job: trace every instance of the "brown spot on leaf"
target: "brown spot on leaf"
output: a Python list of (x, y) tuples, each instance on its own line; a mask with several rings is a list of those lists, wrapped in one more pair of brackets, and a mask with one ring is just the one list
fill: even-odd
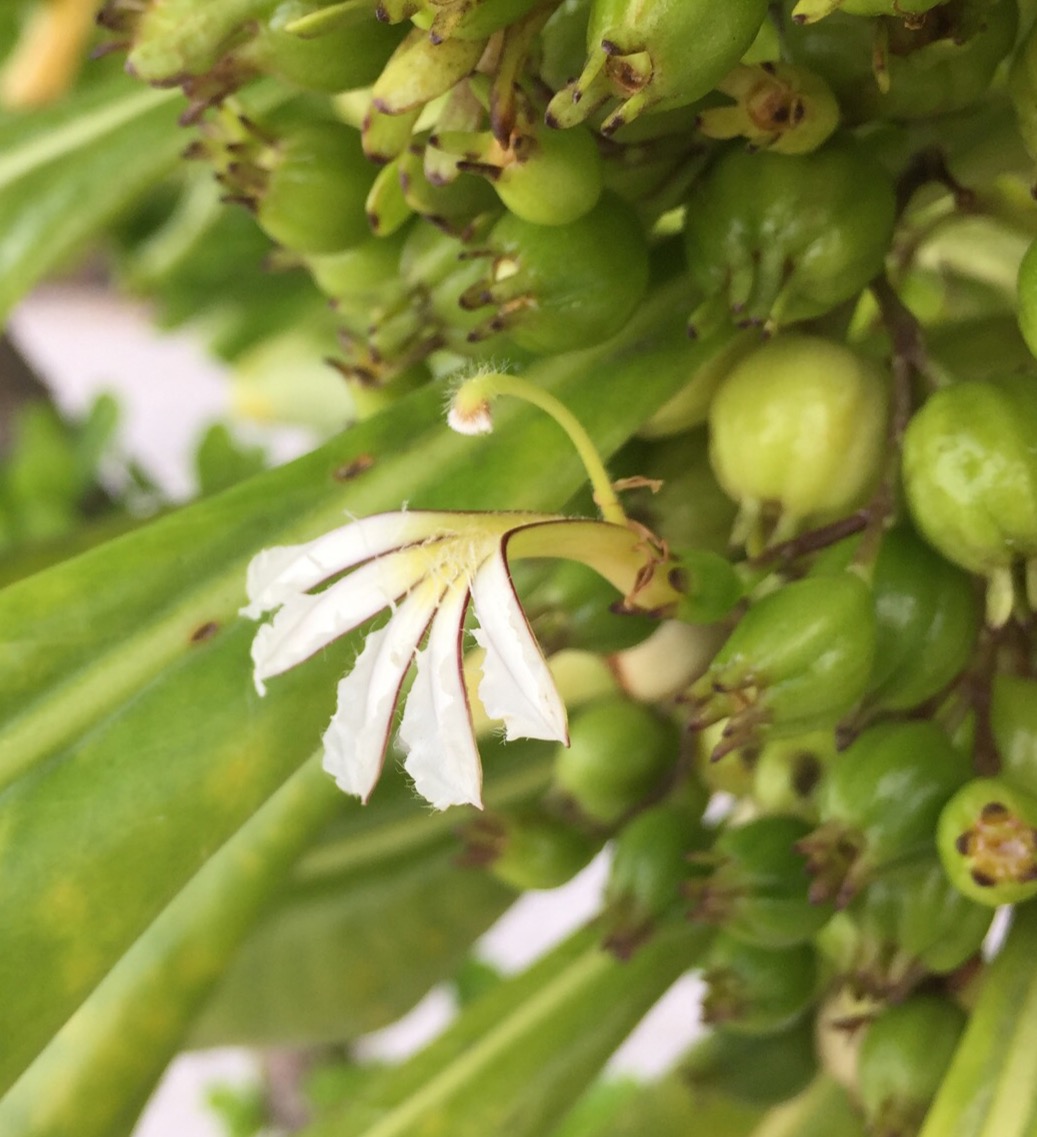
[(214, 621), (209, 621), (200, 625), (191, 633), (190, 640), (191, 643), (200, 643), (206, 641), (216, 634), (219, 630), (220, 625)]
[(336, 468), (332, 475), (334, 480), (347, 483), (374, 466), (375, 460), (373, 456), (365, 453), (358, 456), (354, 459)]

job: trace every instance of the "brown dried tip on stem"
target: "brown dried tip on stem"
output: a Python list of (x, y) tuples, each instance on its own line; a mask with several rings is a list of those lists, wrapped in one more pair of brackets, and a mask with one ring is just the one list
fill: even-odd
[(489, 401), (484, 399), (471, 403), (455, 398), (452, 402), (447, 417), (448, 424), (455, 432), (468, 435), (491, 433), (493, 429), (493, 420)]

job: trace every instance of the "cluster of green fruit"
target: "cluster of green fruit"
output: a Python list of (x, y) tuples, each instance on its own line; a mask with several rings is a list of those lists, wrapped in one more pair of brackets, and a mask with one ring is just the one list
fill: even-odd
[[(101, 15), (143, 81), (185, 87), (200, 129), (190, 153), (211, 163), (229, 199), (246, 204), (287, 265), (303, 266), (333, 307), (342, 349), (336, 363), (362, 417), (428, 381), (493, 360), (521, 373), (546, 359), (604, 346), (603, 380), (636, 383), (639, 367), (683, 375), (682, 389), (614, 459), (613, 472), (631, 477), (630, 513), (667, 543), (679, 565), (679, 621), (715, 646), (701, 675), (667, 680), (668, 652), (650, 653), (656, 619), (612, 610), (615, 592), (572, 566), (529, 575), (527, 614), (546, 649), (583, 652), (659, 672), (661, 696), (644, 701), (614, 693), (578, 709), (542, 801), (484, 815), (467, 828), (465, 858), (520, 888), (555, 888), (615, 839), (601, 934), (618, 956), (632, 957), (661, 925), (688, 920), (718, 928), (705, 959), (707, 1041), (688, 1061), (692, 1077), (768, 1107), (801, 1091), (823, 1063), (844, 1083), (878, 1137), (981, 1132), (946, 1121), (966, 1101), (986, 1040), (974, 1004), (993, 909), (1037, 898), (1037, 364), (1037, 243), (1037, 214), (1028, 192), (1037, 143), (1037, 12), (1023, 0), (291, 0), (109, 1)], [(234, 92), (254, 83), (266, 110), (243, 113)], [(717, 790), (733, 795), (723, 822), (702, 820)], [(833, 1035), (859, 1043), (852, 1062), (831, 1058)]]

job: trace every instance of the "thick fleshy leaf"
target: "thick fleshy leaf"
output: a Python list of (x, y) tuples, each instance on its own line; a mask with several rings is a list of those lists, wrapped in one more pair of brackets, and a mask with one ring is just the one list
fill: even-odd
[[(228, 972), (192, 1033), (191, 1045), (311, 1043), (347, 1039), (386, 1026), (412, 1007), (433, 984), (454, 975), (471, 944), (509, 904), (515, 893), (487, 873), (456, 866), (458, 813), (429, 813), (399, 768), (387, 771), (370, 806), (361, 810), (351, 803), (344, 815), (301, 860), (282, 899), (257, 928)], [(538, 799), (549, 785), (554, 752), (545, 743), (523, 742), (506, 746), (494, 738), (486, 747), (487, 766), (484, 793), (489, 808), (506, 809)]]
[(941, 1087), (927, 1115), (919, 1137), (1030, 1137), (1037, 1129), (1037, 973), (1033, 964), (1037, 947), (1037, 907), (1031, 904), (1016, 906), (1008, 938), (985, 976), (967, 1027)]
[(176, 92), (147, 90), (124, 76), (113, 77), (40, 111), (20, 115), (0, 125), (0, 321), (4, 320), (15, 302), (47, 273), (63, 262), (142, 193), (171, 170), (188, 139), (176, 120), (183, 103)]
[(598, 946), (599, 933), (593, 926), (574, 935), (525, 972), (501, 984), (467, 1007), (445, 1034), (405, 1064), (368, 1079), (339, 1112), (304, 1131), (304, 1137), (481, 1137), (504, 1133), (511, 1137), (541, 1137), (576, 1099), (628, 1032), (683, 971), (698, 961), (710, 942), (710, 931), (682, 923), (665, 930), (624, 964)]
[(467, 581), (461, 579), (447, 591), (434, 618), (426, 647), (418, 654), (416, 675), (407, 699), (399, 735), (401, 744), (406, 753), (405, 768), (414, 780), (416, 790), (438, 810), (453, 805), (470, 804), (481, 806), (481, 762), (474, 735), (463, 675), (462, 644), (464, 618), (468, 603)]
[(0, 1103), (0, 1131), (27, 1137), (113, 1137), (127, 1132), (194, 1015), (256, 919), (266, 908), (317, 828), (328, 823), (344, 806), (322, 776), (316, 758), (292, 777), (206, 864), (107, 975)]
[(568, 743), (566, 711), (540, 649), (530, 629), (515, 592), (502, 549), (478, 570), (472, 586), (472, 596), (479, 627), (474, 636), (485, 652), (479, 696), (489, 717), (504, 721), (507, 738), (523, 737)]
[[(231, 971), (202, 1022), (204, 1042), (310, 1042), (345, 1039), (387, 1024), (455, 970), (473, 940), (510, 904), (512, 892), (485, 874), (456, 868), (452, 862), (456, 839), (419, 806), (400, 777), (393, 778), (372, 808), (361, 810), (341, 797), (319, 769), (319, 756), (313, 756), (197, 874), (120, 961), (0, 1103), (0, 1130), (28, 1137), (108, 1137), (128, 1133), (139, 1108), (183, 1037), (192, 1017), (230, 962)], [(488, 792), (497, 805), (526, 800), (545, 785), (549, 774), (548, 754), (508, 754), (495, 771)], [(338, 821), (293, 870), (293, 863), (316, 829), (337, 815)], [(278, 903), (242, 951), (238, 946), (258, 914), (269, 910), (272, 900)]]

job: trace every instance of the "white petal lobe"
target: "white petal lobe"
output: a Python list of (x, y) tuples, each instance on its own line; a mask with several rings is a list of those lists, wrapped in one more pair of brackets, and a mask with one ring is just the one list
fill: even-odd
[(472, 593), (479, 629), (474, 636), (486, 652), (479, 695), (489, 717), (503, 720), (508, 741), (520, 737), (568, 742), (566, 710), (539, 647), (529, 627), (514, 590), (502, 549), (481, 566), (474, 579)]
[(411, 593), (384, 627), (370, 634), (351, 671), (339, 682), (337, 708), (323, 739), (325, 750), (323, 768), (332, 775), (341, 789), (366, 801), (381, 774), (394, 712), (406, 672), (439, 600), (442, 589), (425, 582)]
[(407, 754), (404, 764), (419, 793), (439, 810), (451, 805), (470, 804), (481, 806), (481, 767), (463, 680), (461, 649), (462, 628), (468, 597), (467, 583), (459, 579), (447, 592), (433, 620), (426, 647), (418, 653), (416, 676), (407, 700), (399, 735), (400, 741)]
[(303, 544), (270, 548), (259, 553), (249, 564), (246, 583), (249, 605), (241, 610), (242, 615), (255, 619), (278, 606), (294, 595), (308, 590), (329, 577), (398, 548), (449, 531), (443, 520), (451, 515), (419, 511), (378, 514), (349, 523)]
[(304, 594), (289, 597), (269, 623), (258, 630), (252, 645), (255, 683), (262, 694), (262, 680), (282, 673), (304, 660), (376, 614), (412, 588), (427, 573), (427, 562), (421, 551), (410, 549), (387, 555), (364, 565), (316, 595)]

